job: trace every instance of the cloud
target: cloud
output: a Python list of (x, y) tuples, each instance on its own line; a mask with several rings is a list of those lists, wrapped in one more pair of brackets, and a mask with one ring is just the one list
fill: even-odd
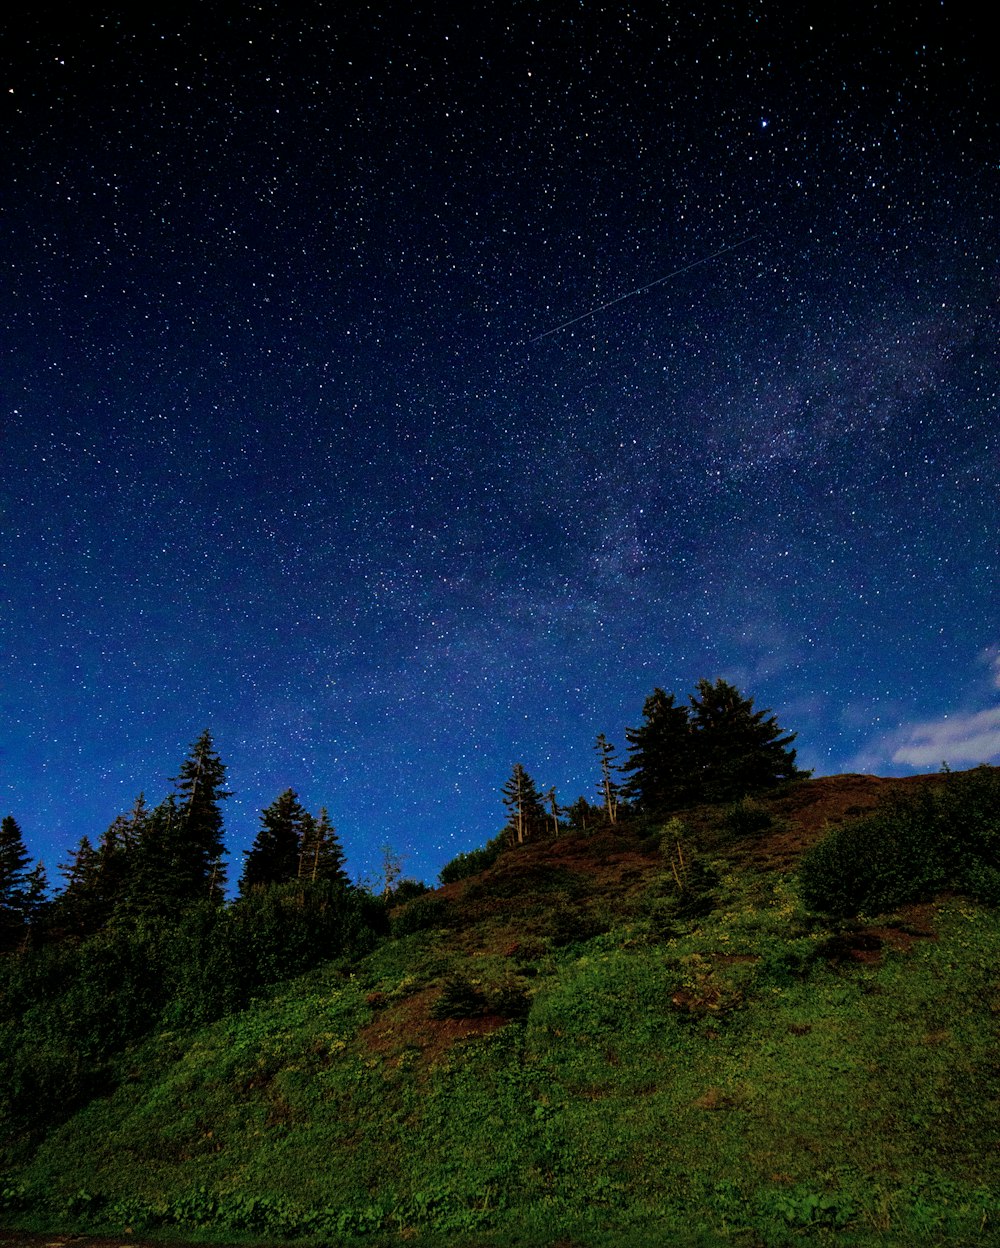
[[(891, 756), (894, 763), (923, 768), (940, 764), (945, 760), (949, 765), (986, 763), (1000, 759), (1000, 707), (973, 713), (942, 716), (940, 719), (908, 726), (894, 737), (899, 743)], [(1000, 680), (1000, 655), (994, 662)]]

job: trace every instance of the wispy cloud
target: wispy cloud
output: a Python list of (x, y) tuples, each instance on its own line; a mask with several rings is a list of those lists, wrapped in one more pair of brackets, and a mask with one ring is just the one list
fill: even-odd
[(948, 765), (986, 763), (1000, 760), (1000, 707), (974, 713), (943, 716), (937, 720), (911, 725), (903, 729), (896, 739), (905, 733), (905, 738), (891, 754), (892, 763), (916, 767), (927, 767), (947, 761)]
[[(933, 719), (901, 722), (898, 728), (874, 739), (851, 760), (851, 767), (859, 770), (879, 772), (889, 764), (923, 770), (936, 769), (943, 763), (952, 766), (967, 766), (988, 763), (1000, 764), (1000, 706), (994, 705), (978, 710), (969, 707), (996, 701), (995, 691), (1000, 689), (1000, 645), (990, 645), (976, 655), (977, 674), (962, 706), (953, 713), (943, 714)], [(887, 718), (883, 710), (882, 723)]]

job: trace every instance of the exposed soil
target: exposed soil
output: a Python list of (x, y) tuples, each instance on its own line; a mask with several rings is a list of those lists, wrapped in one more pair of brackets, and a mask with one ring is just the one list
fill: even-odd
[[(111, 1237), (67, 1234), (38, 1234), (15, 1231), (0, 1231), (0, 1247), (5, 1248), (191, 1248), (190, 1241), (172, 1243), (165, 1240), (150, 1241), (138, 1239), (129, 1234)], [(216, 1244), (212, 1248), (223, 1248)]]

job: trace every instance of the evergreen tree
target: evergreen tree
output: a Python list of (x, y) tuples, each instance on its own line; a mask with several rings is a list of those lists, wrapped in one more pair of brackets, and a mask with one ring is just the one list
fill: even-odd
[(133, 845), (131, 878), (125, 903), (128, 909), (171, 915), (189, 903), (191, 869), (182, 863), (183, 849), (180, 829), (182, 818), (176, 795), (171, 794), (153, 810), (148, 809), (141, 795), (131, 812), (129, 835)]
[(679, 807), (689, 803), (697, 797), (697, 777), (693, 753), (693, 740), (687, 707), (676, 703), (675, 696), (657, 688), (645, 701), (643, 708), (644, 723), (640, 727), (624, 730), (628, 746), (628, 759), (621, 769), (632, 774), (622, 789), (623, 796), (635, 800), (644, 813), (654, 813)]
[(25, 884), (26, 872), (30, 857), (24, 843), (21, 828), (12, 814), (4, 817), (0, 826), (0, 905), (5, 907), (19, 904)]
[(21, 933), (24, 921), (25, 891), (27, 884), (27, 868), (30, 858), (25, 846), (20, 826), (12, 815), (4, 817), (0, 826), (0, 948), (9, 949), (16, 943)]
[(100, 866), (98, 853), (87, 836), (83, 836), (67, 863), (59, 863), (59, 869), (66, 878), (66, 885), (56, 902), (56, 912), (59, 925), (82, 935), (90, 934), (100, 929), (105, 917), (104, 908), (100, 894), (99, 883)]
[(180, 818), (175, 828), (177, 882), (184, 900), (197, 901), (220, 893), (225, 880), (221, 865), (225, 851), (223, 839), (223, 819), (220, 802), (232, 794), (224, 788), (226, 768), (215, 751), (210, 732), (206, 729), (190, 748), (190, 753), (174, 780)]
[(613, 826), (617, 821), (617, 817), (621, 787), (613, 778), (613, 773), (621, 771), (616, 761), (616, 749), (601, 732), (596, 739), (595, 746), (601, 770), (601, 779), (598, 787), (600, 792), (608, 820)]
[(288, 882), (298, 877), (304, 830), (311, 818), (299, 802), (297, 795), (292, 789), (286, 789), (261, 815), (261, 828), (250, 850), (244, 851), (246, 860), (239, 886), (241, 895), (246, 895), (255, 889)]
[(97, 850), (97, 872), (96, 887), (108, 916), (127, 902), (134, 884), (135, 860), (135, 821), (133, 815), (119, 815), (102, 835)]
[(769, 710), (753, 711), (753, 698), (743, 698), (737, 688), (720, 678), (714, 684), (705, 679), (698, 682), (696, 696), (691, 697), (696, 758), (704, 796), (713, 801), (733, 800), (801, 774), (795, 766), (796, 750), (788, 748), (797, 734), (785, 734)]
[(516, 763), (510, 778), (502, 788), (503, 802), (508, 811), (508, 820), (505, 831), (508, 842), (519, 844), (531, 839), (544, 827), (546, 816), (541, 797), (533, 780), (521, 763)]
[(335, 828), (330, 820), (327, 809), (322, 807), (318, 821), (309, 814), (302, 820), (302, 837), (299, 856), (299, 877), (312, 883), (324, 880), (346, 887), (350, 882), (345, 867), (346, 857)]
[(545, 795), (545, 800), (549, 805), (550, 812), (552, 823), (553, 837), (558, 839), (560, 828), (559, 821), (559, 817), (564, 811), (558, 804), (554, 785)]
[(585, 831), (590, 827), (596, 826), (601, 819), (604, 812), (602, 808), (588, 801), (586, 797), (581, 794), (566, 810), (572, 827)]
[(30, 928), (34, 928), (44, 923), (44, 918), (50, 905), (48, 894), (49, 890), (48, 877), (43, 863), (40, 859), (25, 878), (23, 909), (24, 918)]

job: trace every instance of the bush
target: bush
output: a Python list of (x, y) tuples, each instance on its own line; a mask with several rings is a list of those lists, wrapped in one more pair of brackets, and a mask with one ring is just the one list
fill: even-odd
[(1000, 901), (1000, 770), (984, 767), (952, 776), (939, 788), (926, 788), (914, 797), (893, 797), (873, 812), (831, 831), (803, 857), (799, 875), (801, 898), (809, 908), (845, 918), (861, 911), (882, 912), (909, 902), (928, 899), (948, 886), (990, 903)]
[(726, 810), (721, 820), (721, 826), (731, 837), (741, 839), (768, 830), (774, 826), (774, 818), (767, 810), (749, 798), (743, 798), (732, 805)]
[(439, 874), (439, 880), (442, 885), (458, 881), (480, 873), (494, 864), (504, 849), (503, 835), (499, 834), (488, 842), (485, 846), (479, 849), (459, 854), (442, 868)]
[(446, 979), (441, 995), (431, 1008), (430, 1013), (434, 1019), (466, 1019), (495, 1015), (514, 1020), (522, 1020), (527, 1017), (531, 1006), (531, 999), (522, 985), (516, 982), (508, 982), (485, 989), (461, 973), (454, 973)]
[(441, 995), (431, 1008), (430, 1013), (431, 1017), (439, 1020), (446, 1019), (465, 1019), (483, 1016), (491, 1011), (485, 993), (475, 984), (464, 975), (456, 973), (446, 979)]
[(430, 895), (419, 897), (411, 901), (390, 918), (390, 931), (392, 936), (398, 937), (447, 925), (451, 915), (452, 906), (446, 898)]
[(660, 848), (667, 866), (667, 871), (661, 882), (662, 893), (650, 902), (647, 912), (654, 933), (659, 939), (668, 938), (675, 934), (674, 922), (704, 916), (715, 907), (717, 900), (715, 891), (719, 883), (718, 873), (703, 856), (694, 852), (678, 837), (667, 839), (666, 832), (677, 830), (670, 825), (678, 823), (675, 819), (666, 829)]

